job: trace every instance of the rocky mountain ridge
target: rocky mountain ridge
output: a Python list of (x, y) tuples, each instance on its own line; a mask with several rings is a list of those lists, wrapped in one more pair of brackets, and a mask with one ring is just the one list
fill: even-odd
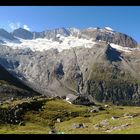
[[(139, 57), (140, 51), (137, 46), (137, 42), (132, 38), (122, 33), (117, 32), (108, 27), (103, 29), (97, 28), (88, 28), (82, 31), (74, 28), (66, 29), (62, 28), (44, 32), (38, 33), (34, 32), (34, 33), (28, 32), (18, 35), (18, 28), (16, 35), (13, 31), (13, 34), (23, 38), (19, 41), (25, 42), (20, 46), (19, 44), (18, 48), (14, 48), (14, 44), (1, 44), (0, 51), (0, 57), (1, 59), (0, 64), (4, 67), (15, 76), (24, 82), (28, 84), (32, 88), (37, 91), (43, 94), (50, 96), (61, 96), (69, 94), (89, 94), (93, 96), (95, 100), (102, 102), (113, 102), (114, 104), (135, 105), (140, 105), (140, 100), (139, 85), (140, 75), (139, 71), (140, 65)], [(43, 46), (45, 49), (41, 51), (39, 49), (34, 51), (30, 46), (31, 45), (40, 48), (42, 42), (47, 44)], [(54, 42), (54, 46), (49, 48), (49, 47)], [(26, 37), (26, 33), (31, 35), (27, 36)], [(34, 41), (33, 45), (30, 43)], [(58, 50), (62, 47), (61, 51)], [(37, 39), (38, 37), (43, 39)]]
[[(137, 42), (131, 37), (128, 36), (128, 35), (115, 31), (109, 27), (101, 28), (94, 28), (80, 29), (82, 30), (75, 28), (67, 28), (61, 27), (63, 28), (59, 28), (50, 30), (43, 31), (41, 32), (32, 32), (25, 29), (19, 28), (14, 30), (13, 32), (9, 33), (5, 30), (4, 29), (0, 29), (0, 37), (7, 39), (11, 41), (15, 41), (16, 40), (19, 44), (20, 42), (19, 38), (27, 40), (35, 39), (40, 38), (45, 38), (50, 39), (54, 41), (58, 41), (59, 36), (65, 36), (63, 37), (74, 36), (80, 38), (93, 39), (91, 40), (100, 41), (105, 41), (109, 43), (112, 43), (120, 45), (126, 47), (133, 47), (137, 46)], [(1, 42), (3, 42), (6, 40), (2, 39), (1, 38)]]

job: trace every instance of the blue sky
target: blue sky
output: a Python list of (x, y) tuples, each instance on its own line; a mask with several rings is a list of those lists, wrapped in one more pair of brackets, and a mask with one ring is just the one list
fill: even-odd
[(89, 27), (104, 27), (109, 26), (115, 30), (125, 33), (131, 36), (139, 42), (140, 42), (140, 6), (0, 6), (0, 28), (4, 28), (9, 31), (11, 31), (16, 28), (21, 27), (23, 27), (29, 30), (34, 31), (42, 31), (46, 29), (51, 29), (61, 27), (76, 27), (81, 29)]

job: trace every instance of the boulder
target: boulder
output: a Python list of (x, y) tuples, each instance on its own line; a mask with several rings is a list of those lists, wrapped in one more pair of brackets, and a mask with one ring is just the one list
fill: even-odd
[(112, 116), (111, 119), (113, 120), (121, 118), (117, 116)]
[(60, 123), (61, 121), (61, 119), (59, 118), (57, 118), (57, 122)]
[(73, 128), (86, 128), (89, 127), (84, 124), (84, 123), (78, 123), (80, 124), (75, 124), (74, 123)]

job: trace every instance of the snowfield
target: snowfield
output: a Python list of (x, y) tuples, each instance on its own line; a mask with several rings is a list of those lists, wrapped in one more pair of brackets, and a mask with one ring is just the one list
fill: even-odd
[[(64, 50), (71, 49), (71, 48), (80, 47), (91, 48), (96, 44), (98, 44), (99, 43), (92, 40), (93, 39), (79, 38), (77, 37), (80, 32), (80, 30), (76, 28), (69, 28), (69, 30), (73, 33), (69, 35), (71, 36), (67, 36), (67, 37), (60, 34), (56, 34), (57, 41), (55, 41), (51, 39), (44, 38), (40, 38), (29, 40), (27, 40), (16, 37), (19, 41), (19, 42), (14, 41), (12, 42), (1, 37), (0, 38), (2, 40), (6, 43), (2, 45), (4, 45), (8, 46), (13, 49), (28, 49), (28, 48), (35, 52), (36, 51), (43, 51), (51, 49), (56, 49), (60, 52)], [(137, 48), (133, 48), (125, 47), (112, 43), (110, 43), (111, 47), (116, 49), (120, 51), (122, 51), (126, 53), (130, 53), (135, 50), (140, 50)], [(115, 32), (112, 28), (108, 27), (104, 27), (106, 28), (98, 29), (102, 32), (108, 32), (112, 34), (115, 34)], [(90, 27), (87, 29), (92, 30), (97, 30), (97, 28)], [(76, 34), (76, 36), (73, 36), (73, 34)], [(99, 42), (102, 42), (100, 39)]]
[(111, 47), (116, 49), (120, 51), (126, 52), (127, 53), (131, 53), (132, 51), (139, 50), (138, 48), (133, 48), (125, 47), (112, 43), (110, 43), (110, 45)]
[(29, 48), (33, 51), (42, 51), (52, 49), (58, 49), (59, 53), (60, 52), (66, 49), (70, 49), (76, 47), (81, 47), (81, 46), (86, 48), (90, 48), (94, 46), (97, 43), (91, 40), (83, 39), (81, 39), (76, 37), (70, 36), (66, 37), (62, 36), (59, 34), (57, 36), (59, 39), (59, 41), (54, 41), (43, 38), (34, 39), (32, 40), (27, 40), (21, 39), (19, 40), (23, 43), (18, 44), (20, 43), (12, 43), (8, 42), (4, 45), (6, 45), (12, 48), (13, 49), (25, 49)]

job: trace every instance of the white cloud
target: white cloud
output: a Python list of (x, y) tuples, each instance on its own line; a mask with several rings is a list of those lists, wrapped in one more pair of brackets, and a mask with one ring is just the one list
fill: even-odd
[(27, 30), (30, 31), (30, 27), (29, 29), (28, 25), (24, 24), (22, 24), (19, 22), (9, 22), (9, 24), (8, 24), (12, 31), (13, 30), (17, 29), (21, 27), (22, 27), (22, 28)]
[(23, 28), (29, 31), (30, 31), (30, 29), (27, 25), (23, 25)]
[(10, 24), (9, 22), (9, 27), (13, 30), (14, 30), (21, 27), (21, 23), (20, 22), (16, 22), (16, 23), (11, 22)]

